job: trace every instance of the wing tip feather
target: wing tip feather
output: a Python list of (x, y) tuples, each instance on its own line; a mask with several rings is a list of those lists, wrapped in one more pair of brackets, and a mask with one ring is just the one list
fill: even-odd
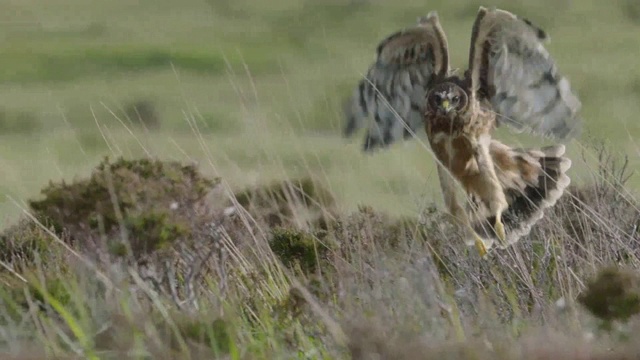
[(425, 16), (420, 16), (417, 18), (417, 22), (418, 26), (425, 26), (430, 24), (438, 26), (440, 23), (439, 15), (437, 11), (436, 10), (432, 10)]
[[(554, 73), (559, 79), (553, 85), (559, 93), (561, 103), (567, 114), (561, 118), (549, 119), (534, 118), (521, 126), (508, 121), (506, 123), (512, 126), (516, 132), (521, 132), (525, 128), (529, 128), (527, 132), (538, 135), (549, 136), (557, 139), (566, 140), (579, 136), (581, 119), (578, 115), (582, 106), (578, 96), (573, 90), (568, 79), (564, 76), (555, 73), (555, 64), (549, 52), (544, 48), (543, 43), (550, 41), (550, 35), (529, 20), (507, 11), (499, 9), (493, 6), (489, 8), (480, 5), (478, 15), (473, 29), (472, 44), (470, 52), (469, 65), (471, 69), (470, 75), (474, 89), (490, 86), (485, 84), (488, 80), (487, 70), (478, 65), (482, 56), (489, 56), (483, 53), (475, 54), (483, 51), (479, 46), (486, 41), (485, 37), (492, 33), (487, 29), (502, 23), (502, 30), (492, 34), (500, 39), (494, 43), (500, 45), (516, 36), (522, 36), (526, 34), (526, 41), (512, 41), (515, 45), (528, 47), (551, 66)], [(512, 109), (504, 113), (504, 117), (519, 119), (519, 115), (512, 112), (518, 109)], [(495, 97), (501, 92), (496, 87), (496, 93), (491, 96), (493, 101), (499, 101)], [(500, 51), (508, 52), (508, 48), (501, 47)], [(513, 75), (501, 75), (505, 77), (513, 77)], [(501, 60), (507, 55), (502, 54)]]

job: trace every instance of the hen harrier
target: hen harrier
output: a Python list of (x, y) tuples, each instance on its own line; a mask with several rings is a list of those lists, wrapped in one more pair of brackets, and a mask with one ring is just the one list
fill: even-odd
[[(410, 138), (419, 127), (424, 126), (431, 148), (436, 156), (439, 179), (445, 203), (450, 214), (464, 226), (467, 245), (475, 245), (483, 256), (497, 239), (502, 249), (528, 233), (533, 225), (542, 218), (544, 210), (554, 205), (570, 182), (566, 173), (572, 162), (563, 156), (565, 147), (558, 145), (537, 149), (520, 149), (511, 147), (491, 138), (492, 129), (504, 122), (515, 130), (560, 139), (568, 139), (578, 134), (581, 121), (577, 114), (581, 104), (571, 90), (567, 79), (558, 73), (554, 62), (542, 44), (548, 34), (527, 20), (503, 10), (480, 7), (472, 31), (468, 68), (462, 78), (450, 70), (447, 40), (435, 11), (419, 19), (417, 25), (386, 37), (377, 47), (377, 58), (357, 87), (347, 109), (346, 137), (362, 126), (370, 115), (373, 119), (365, 137), (364, 150), (369, 151), (387, 146), (397, 140)], [(464, 188), (468, 202), (464, 209), (456, 199), (454, 179)]]

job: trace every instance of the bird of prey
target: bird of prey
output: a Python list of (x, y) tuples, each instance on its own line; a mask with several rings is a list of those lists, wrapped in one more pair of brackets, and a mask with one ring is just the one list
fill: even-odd
[[(441, 189), (448, 212), (465, 228), (466, 245), (475, 246), (483, 257), (494, 243), (503, 249), (528, 234), (532, 226), (543, 217), (545, 209), (554, 205), (571, 181), (566, 174), (572, 162), (564, 156), (565, 147), (561, 144), (535, 149), (514, 148), (492, 138), (492, 129), (504, 123), (517, 132), (525, 132), (565, 141), (579, 134), (581, 121), (578, 114), (581, 104), (566, 78), (558, 73), (555, 63), (543, 45), (548, 38), (547, 33), (526, 19), (500, 9), (480, 7), (472, 28), (468, 67), (462, 76), (450, 69), (447, 39), (435, 10), (420, 18), (415, 26), (391, 34), (378, 43), (376, 61), (370, 66), (365, 77), (361, 79), (346, 107), (345, 136), (350, 136), (370, 120), (363, 147), (366, 152), (384, 148), (396, 142), (413, 137), (423, 127), (435, 157)], [(466, 196), (465, 207), (457, 200), (455, 182), (461, 186)]]

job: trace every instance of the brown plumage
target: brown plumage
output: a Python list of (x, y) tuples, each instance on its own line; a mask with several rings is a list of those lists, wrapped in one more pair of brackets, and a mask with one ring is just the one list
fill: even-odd
[[(346, 135), (350, 135), (370, 117), (374, 120), (367, 132), (364, 149), (368, 151), (387, 146), (402, 138), (406, 139), (423, 127), (438, 164), (438, 173), (445, 203), (449, 211), (467, 230), (468, 243), (476, 245), (483, 255), (496, 239), (502, 248), (529, 234), (530, 229), (543, 215), (544, 209), (554, 205), (570, 182), (566, 173), (572, 162), (564, 156), (564, 145), (558, 145), (540, 149), (515, 149), (491, 138), (491, 133), (498, 124), (506, 124), (516, 130), (561, 139), (568, 139), (578, 134), (581, 121), (577, 114), (581, 106), (565, 78), (558, 73), (555, 64), (542, 44), (547, 34), (527, 20), (505, 11), (480, 7), (472, 31), (468, 69), (461, 78), (450, 71), (447, 40), (435, 11), (419, 19), (417, 26), (390, 35), (378, 45), (376, 62), (370, 67), (366, 78), (360, 81), (347, 111)], [(467, 198), (467, 206), (463, 207), (456, 197), (456, 183), (462, 186)]]

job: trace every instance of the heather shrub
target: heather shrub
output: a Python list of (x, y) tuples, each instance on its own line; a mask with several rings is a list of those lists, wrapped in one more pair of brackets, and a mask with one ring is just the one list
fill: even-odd
[(198, 232), (210, 221), (205, 197), (217, 184), (216, 180), (203, 177), (194, 165), (185, 165), (175, 162), (165, 162), (153, 159), (126, 160), (121, 158), (112, 163), (107, 157), (96, 167), (89, 178), (69, 182), (51, 183), (42, 190), (42, 198), (28, 202), (37, 219), (52, 225), (57, 234), (67, 233), (70, 241), (81, 248), (98, 252), (104, 249), (117, 256), (132, 255), (136, 258), (155, 251), (165, 249), (177, 241), (186, 241), (198, 236)]

